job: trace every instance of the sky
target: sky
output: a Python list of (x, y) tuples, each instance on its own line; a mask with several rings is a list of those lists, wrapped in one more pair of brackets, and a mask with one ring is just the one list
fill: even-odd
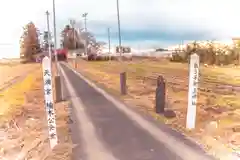
[[(121, 25), (121, 35), (123, 45), (131, 45), (139, 48), (150, 47), (164, 47), (194, 40), (210, 40), (214, 39), (221, 40), (229, 40), (233, 37), (240, 37), (240, 10), (238, 9), (240, 4), (239, 0), (152, 0), (119, 0), (119, 4)], [(0, 57), (11, 57), (18, 56), (18, 42), (22, 31), (22, 27), (30, 21), (34, 22), (38, 28), (42, 31), (46, 30), (46, 17), (45, 13), (48, 9), (50, 13), (50, 23), (52, 32), (52, 0), (8, 0), (1, 2), (0, 8), (0, 17), (2, 24), (0, 27)], [(71, 19), (76, 19), (78, 22), (77, 26), (82, 26), (83, 19), (81, 15), (85, 12), (88, 12), (87, 23), (87, 28), (96, 36), (98, 40), (107, 40), (107, 28), (110, 27), (111, 33), (111, 39), (113, 44), (117, 44), (118, 38), (116, 0), (56, 0), (56, 17), (58, 37), (57, 39), (59, 42), (59, 33), (69, 21)]]

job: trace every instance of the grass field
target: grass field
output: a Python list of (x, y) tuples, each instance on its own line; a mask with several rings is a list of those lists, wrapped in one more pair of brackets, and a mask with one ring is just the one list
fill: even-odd
[[(145, 113), (149, 114), (158, 119), (164, 122), (177, 130), (182, 132), (196, 139), (201, 142), (206, 142), (206, 148), (210, 148), (211, 144), (208, 144), (208, 137), (211, 137), (226, 145), (231, 148), (236, 148), (240, 146), (240, 102), (239, 98), (240, 94), (240, 69), (229, 66), (227, 67), (208, 67), (200, 66), (200, 80), (198, 93), (196, 129), (192, 131), (187, 131), (185, 128), (187, 106), (188, 80), (188, 64), (174, 63), (164, 60), (153, 60), (147, 59), (145, 60), (135, 60), (121, 63), (116, 61), (98, 61), (90, 62), (79, 60), (77, 70), (109, 91), (109, 92), (118, 96), (128, 104), (135, 107)], [(175, 112), (176, 116), (175, 118), (168, 118), (156, 114), (154, 109), (155, 105), (155, 99), (156, 79), (158, 75), (163, 75), (166, 81), (167, 87), (167, 109)], [(124, 96), (120, 96), (119, 74), (122, 70), (127, 72), (127, 79), (128, 95)], [(212, 122), (218, 126), (216, 127)]]

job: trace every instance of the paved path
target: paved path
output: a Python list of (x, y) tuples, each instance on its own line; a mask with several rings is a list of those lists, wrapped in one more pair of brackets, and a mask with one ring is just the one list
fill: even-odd
[[(72, 108), (72, 117), (73, 123), (71, 127), (73, 137), (73, 143), (77, 145), (74, 149), (74, 160), (184, 160), (208, 160), (213, 159), (207, 156), (197, 147), (186, 141), (184, 143), (180, 140), (174, 137), (172, 134), (162, 131), (160, 126), (151, 120), (144, 119), (137, 113), (129, 109), (124, 105), (113, 99), (111, 96), (102, 94), (88, 83), (81, 76), (71, 69), (63, 64), (61, 64), (61, 74), (65, 81), (64, 85), (68, 91), (68, 96), (70, 96)], [(189, 143), (192, 146), (185, 145)]]

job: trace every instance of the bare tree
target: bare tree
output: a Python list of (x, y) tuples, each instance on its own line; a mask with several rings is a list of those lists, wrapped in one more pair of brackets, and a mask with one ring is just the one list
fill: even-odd
[(61, 33), (62, 41), (61, 39), (62, 43), (62, 46), (65, 48), (69, 49), (73, 49), (82, 48), (83, 46), (83, 44), (80, 39), (80, 36), (76, 29), (71, 27), (70, 25), (66, 25), (62, 32)]

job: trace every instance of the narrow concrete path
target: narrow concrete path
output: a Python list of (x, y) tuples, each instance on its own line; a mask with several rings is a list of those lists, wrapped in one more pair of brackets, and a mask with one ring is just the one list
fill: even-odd
[(61, 73), (64, 78), (66, 87), (71, 98), (73, 112), (72, 113), (73, 122), (72, 126), (73, 142), (78, 145), (74, 151), (74, 160), (96, 160), (94, 159), (102, 160), (194, 160), (207, 160), (213, 159), (206, 155), (199, 148), (195, 149), (185, 144), (171, 135), (160, 130), (160, 128), (155, 126), (152, 122), (142, 118), (140, 115), (130, 110), (125, 106), (112, 101), (98, 91), (74, 71), (65, 65), (61, 63)]

